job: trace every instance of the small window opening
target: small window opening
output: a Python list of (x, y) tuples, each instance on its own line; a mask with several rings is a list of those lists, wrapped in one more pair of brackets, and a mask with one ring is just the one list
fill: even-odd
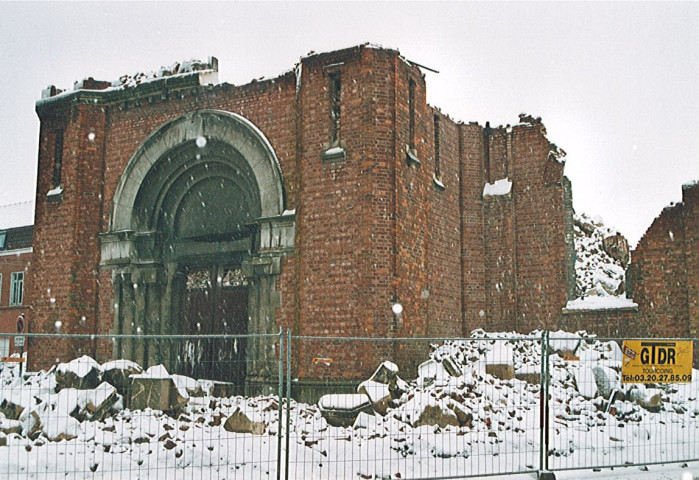
[(63, 131), (58, 131), (55, 136), (54, 151), (54, 157), (53, 180), (53, 187), (55, 188), (61, 186), (62, 176), (63, 145)]
[(409, 147), (414, 150), (416, 148), (415, 143), (415, 91), (416, 85), (414, 81), (410, 79), (409, 86)]
[(434, 120), (434, 154), (435, 162), (433, 180), (436, 187), (440, 190), (444, 190), (445, 188), (441, 178), (441, 170), (440, 147), (440, 116), (435, 114), (433, 118)]
[(10, 306), (18, 305), (22, 305), (23, 297), (24, 272), (11, 272), (10, 299)]
[(440, 152), (440, 119), (438, 115), (434, 115), (434, 131), (435, 165), (435, 170), (434, 174), (437, 179), (441, 178)]
[(330, 95), (331, 107), (330, 111), (331, 119), (331, 146), (336, 146), (340, 143), (341, 123), (341, 98), (342, 94), (341, 87), (341, 78), (339, 73), (334, 73), (329, 75), (330, 81)]
[(409, 136), (408, 143), (406, 146), (407, 162), (409, 167), (417, 167), (421, 165), (421, 163), (417, 156), (416, 145), (416, 123), (415, 100), (415, 95), (416, 85), (415, 81), (411, 79), (409, 82), (408, 101), (409, 117)]
[(0, 250), (4, 250), (6, 248), (6, 244), (7, 232), (5, 231), (0, 231)]

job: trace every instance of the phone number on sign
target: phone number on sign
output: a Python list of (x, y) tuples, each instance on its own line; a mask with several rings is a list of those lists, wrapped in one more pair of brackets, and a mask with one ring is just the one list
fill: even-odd
[(621, 379), (625, 382), (654, 383), (691, 382), (693, 378), (691, 374), (682, 375), (672, 374), (638, 374), (634, 375), (623, 375)]

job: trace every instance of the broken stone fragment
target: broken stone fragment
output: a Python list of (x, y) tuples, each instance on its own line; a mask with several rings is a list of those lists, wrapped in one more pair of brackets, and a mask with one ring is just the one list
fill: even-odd
[(87, 395), (87, 401), (85, 406), (81, 413), (85, 418), (91, 421), (101, 421), (109, 415), (119, 402), (121, 398), (115, 387), (107, 383), (103, 382), (93, 391)]
[(456, 361), (450, 354), (442, 358), (441, 362), (447, 372), (453, 377), (458, 377), (463, 374)]
[(0, 432), (5, 435), (9, 435), (14, 433), (19, 435), (22, 431), (22, 423), (18, 420), (8, 419), (0, 416)]
[(618, 373), (611, 368), (601, 365), (595, 365), (592, 369), (596, 385), (600, 395), (601, 395), (608, 400), (612, 392), (620, 388), (620, 382)]
[(510, 380), (515, 378), (514, 361), (514, 353), (512, 345), (506, 342), (495, 342), (490, 350), (486, 354), (485, 360), (486, 366), (486, 373), (503, 380)]
[(624, 236), (618, 233), (614, 235), (608, 236), (603, 239), (602, 245), (604, 250), (608, 255), (621, 264), (622, 268), (628, 268), (630, 257), (630, 250), (628, 242)]
[(576, 388), (577, 390), (584, 398), (589, 400), (598, 396), (598, 389), (595, 375), (592, 368), (582, 365), (581, 365), (573, 371)]
[(429, 359), (418, 366), (418, 377), (417, 382), (419, 386), (423, 388), (436, 383), (436, 384), (441, 385), (446, 384), (451, 375), (448, 372), (442, 363), (433, 359)]
[(530, 384), (537, 385), (541, 384), (541, 377), (540, 366), (536, 365), (524, 366), (518, 370), (515, 371), (515, 378), (526, 382)]
[(650, 411), (659, 411), (662, 404), (662, 393), (660, 389), (654, 388), (647, 388), (643, 385), (638, 385), (637, 388), (632, 389), (630, 393), (630, 400), (636, 403), (640, 406)]
[(96, 388), (100, 381), (101, 366), (93, 359), (86, 355), (66, 363), (62, 363), (57, 366), (55, 376), (57, 392), (65, 388), (74, 388), (80, 390), (86, 390)]
[(352, 426), (360, 412), (372, 413), (373, 409), (370, 401), (367, 395), (363, 394), (329, 394), (320, 398), (318, 404), (322, 416), (329, 425), (347, 427)]
[(129, 402), (129, 407), (134, 410), (142, 410), (148, 408), (169, 412), (174, 412), (186, 404), (186, 399), (181, 396), (174, 382), (162, 365), (159, 365), (148, 369), (144, 374), (131, 375), (132, 383)]
[(119, 394), (125, 397), (128, 397), (131, 381), (130, 376), (142, 373), (142, 368), (135, 362), (128, 360), (121, 359), (104, 363), (102, 366), (103, 375), (102, 380), (116, 388)]
[(25, 408), (21, 403), (21, 398), (13, 398), (12, 396), (8, 396), (0, 401), (0, 412), (5, 418), (14, 420), (19, 419), (21, 415)]
[(358, 387), (357, 393), (366, 395), (369, 399), (374, 410), (378, 413), (382, 415), (386, 414), (391, 402), (393, 399), (388, 384), (380, 383), (369, 380), (361, 383)]
[(415, 428), (426, 425), (435, 425), (443, 428), (449, 425), (454, 426), (460, 426), (460, 423), (456, 413), (452, 410), (448, 408), (443, 408), (438, 405), (426, 405), (422, 410), (417, 418), (412, 425)]
[(178, 389), (181, 396), (185, 398), (191, 397), (201, 397), (205, 395), (201, 385), (198, 381), (190, 377), (185, 376), (181, 375), (173, 374), (171, 377)]
[(578, 360), (577, 353), (582, 341), (581, 337), (578, 335), (560, 330), (552, 333), (549, 342), (549, 346), (552, 353), (556, 353), (566, 360)]
[(224, 429), (229, 432), (240, 433), (249, 433), (255, 435), (260, 435), (264, 434), (266, 427), (265, 423), (252, 420), (238, 408), (226, 420), (224, 424)]
[(448, 407), (450, 409), (453, 411), (457, 418), (459, 425), (463, 427), (472, 427), (473, 416), (466, 408), (463, 404), (455, 402), (449, 402)]

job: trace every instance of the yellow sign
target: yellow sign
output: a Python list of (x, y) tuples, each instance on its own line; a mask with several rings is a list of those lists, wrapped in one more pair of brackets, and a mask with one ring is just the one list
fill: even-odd
[(693, 341), (675, 341), (674, 340), (627, 340), (623, 341), (622, 383), (686, 383), (692, 381)]

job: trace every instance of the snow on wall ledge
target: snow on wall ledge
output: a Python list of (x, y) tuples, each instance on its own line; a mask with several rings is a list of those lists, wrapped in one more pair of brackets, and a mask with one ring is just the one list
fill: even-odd
[(483, 197), (494, 196), (505, 196), (510, 194), (512, 187), (512, 182), (508, 178), (504, 178), (495, 181), (494, 183), (485, 183), (483, 190)]
[(589, 297), (580, 298), (568, 301), (564, 310), (572, 311), (591, 310), (633, 309), (635, 309), (639, 306), (632, 300), (623, 296), (587, 296)]

